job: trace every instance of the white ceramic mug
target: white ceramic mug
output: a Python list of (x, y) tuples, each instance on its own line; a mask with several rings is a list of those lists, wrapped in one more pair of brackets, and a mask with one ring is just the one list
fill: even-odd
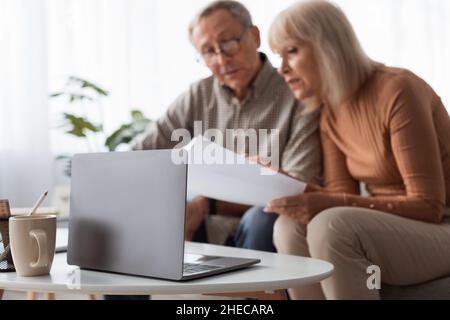
[(55, 251), (56, 229), (56, 216), (52, 215), (32, 215), (30, 216), (17, 216), (9, 218), (9, 227), (11, 251), (15, 268), (19, 276), (36, 276), (48, 274), (50, 271), (54, 256)]

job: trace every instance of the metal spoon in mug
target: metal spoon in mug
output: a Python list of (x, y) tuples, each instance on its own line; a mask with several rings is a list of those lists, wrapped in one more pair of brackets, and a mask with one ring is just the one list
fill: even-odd
[[(38, 208), (44, 200), (47, 195), (48, 195), (48, 191), (45, 191), (40, 197), (37, 201), (33, 208), (31, 210), (26, 216), (30, 216), (34, 214), (37, 210)], [(0, 257), (0, 261), (4, 260), (8, 254), (10, 250), (10, 244), (8, 244)]]

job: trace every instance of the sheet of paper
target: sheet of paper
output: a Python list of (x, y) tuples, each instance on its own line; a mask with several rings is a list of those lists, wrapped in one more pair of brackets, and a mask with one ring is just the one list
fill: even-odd
[(244, 157), (218, 145), (203, 137), (199, 136), (190, 142), (184, 149), (188, 151), (189, 164), (188, 171), (188, 191), (219, 200), (255, 206), (264, 206), (271, 200), (287, 196), (291, 196), (302, 193), (306, 187), (306, 184), (283, 174), (277, 173), (256, 163), (250, 161)]
[(68, 228), (57, 228), (55, 246), (55, 251), (56, 253), (63, 252), (67, 251), (68, 237)]

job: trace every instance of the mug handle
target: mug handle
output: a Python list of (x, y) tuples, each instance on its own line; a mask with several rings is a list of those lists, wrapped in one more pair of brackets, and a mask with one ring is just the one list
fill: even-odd
[(31, 262), (30, 265), (33, 268), (37, 268), (46, 267), (48, 266), (48, 262), (47, 241), (47, 236), (44, 230), (39, 229), (37, 230), (31, 230), (29, 233), (30, 237), (34, 238), (37, 242), (38, 248), (38, 260), (35, 262)]

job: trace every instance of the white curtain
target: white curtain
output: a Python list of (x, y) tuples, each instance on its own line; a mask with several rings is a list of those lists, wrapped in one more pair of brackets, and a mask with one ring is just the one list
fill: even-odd
[[(106, 131), (110, 131), (128, 119), (128, 111), (133, 108), (139, 108), (152, 118), (160, 116), (171, 101), (194, 81), (209, 74), (208, 70), (195, 62), (195, 53), (187, 37), (188, 22), (200, 8), (210, 1), (203, 0), (47, 0), (50, 62), (49, 69), (50, 88), (57, 90), (68, 75), (78, 75), (100, 83), (113, 93), (105, 103)], [(350, 18), (364, 47), (370, 56), (389, 65), (409, 68), (429, 82), (442, 97), (450, 109), (450, 30), (450, 0), (336, 0)], [(267, 33), (271, 22), (277, 13), (297, 0), (243, 0), (244, 4), (250, 9), (255, 22), (262, 31), (262, 48), (277, 65), (279, 59), (270, 53), (267, 42)], [(53, 136), (53, 149), (60, 149), (63, 144), (57, 134)], [(56, 116), (62, 107), (52, 103), (52, 114)]]
[[(60, 90), (67, 77), (73, 75), (88, 79), (106, 88), (111, 94), (103, 103), (104, 124), (107, 134), (129, 119), (129, 111), (136, 108), (144, 111), (147, 116), (154, 119), (161, 115), (174, 98), (189, 87), (190, 83), (209, 74), (208, 70), (195, 62), (195, 53), (187, 37), (187, 29), (190, 19), (208, 0), (0, 0), (0, 67), (0, 93), (0, 197), (12, 197), (19, 205), (29, 205), (30, 198), (36, 197), (43, 186), (53, 181), (60, 182), (59, 170), (53, 168), (51, 157), (63, 153), (83, 152), (88, 150), (83, 140), (71, 139), (59, 128), (62, 113), (71, 107), (59, 99), (46, 100), (48, 93)], [(390, 65), (409, 68), (430, 83), (450, 110), (450, 0), (337, 0), (350, 19), (365, 49), (372, 58)], [(267, 43), (267, 32), (271, 22), (277, 13), (296, 1), (292, 0), (243, 0), (250, 10), (256, 23), (262, 31), (262, 49), (275, 64), (279, 63), (277, 57), (270, 53)]]
[(49, 136), (49, 118), (47, 98), (47, 56), (44, 8), (41, 1), (11, 0), (0, 0), (0, 7), (0, 153), (0, 198), (9, 199), (12, 207), (31, 207), (41, 193), (52, 186), (53, 173), (51, 167), (52, 156), (50, 151)]
[(426, 80), (442, 98), (446, 107), (450, 111), (450, 55), (450, 1), (445, 0), (337, 0), (349, 17), (362, 44), (367, 53), (373, 58), (388, 65), (408, 68)]

